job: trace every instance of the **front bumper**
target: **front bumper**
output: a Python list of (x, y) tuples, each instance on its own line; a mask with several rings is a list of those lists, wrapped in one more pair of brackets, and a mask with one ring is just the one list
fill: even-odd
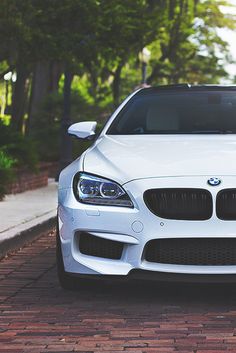
[[(216, 195), (221, 189), (234, 188), (236, 184), (236, 178), (231, 176), (219, 177), (224, 180), (220, 186), (212, 187), (206, 184), (209, 176), (200, 176), (196, 177), (176, 177), (154, 178), (131, 181), (123, 186), (131, 198), (135, 206), (134, 209), (119, 207), (84, 205), (75, 200), (72, 189), (59, 189), (59, 204), (58, 211), (59, 231), (65, 268), (66, 272), (85, 275), (99, 275), (126, 276), (134, 270), (150, 271), (173, 274), (208, 275), (236, 275), (236, 265), (226, 266), (179, 265), (148, 262), (143, 257), (143, 251), (147, 242), (153, 239), (184, 238), (236, 238), (236, 222), (219, 220), (216, 216), (214, 207), (213, 214), (209, 220), (201, 221), (186, 221), (162, 219), (153, 214), (147, 207), (143, 200), (143, 194), (145, 190), (155, 188), (202, 188), (211, 191), (214, 206), (215, 204)], [(124, 246), (121, 258), (117, 260), (85, 255), (80, 252), (76, 239), (77, 232), (86, 232), (98, 237), (115, 241), (122, 242)]]

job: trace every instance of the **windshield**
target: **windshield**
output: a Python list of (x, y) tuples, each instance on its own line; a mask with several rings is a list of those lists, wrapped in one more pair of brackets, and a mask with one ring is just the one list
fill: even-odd
[(108, 134), (116, 135), (149, 134), (219, 134), (236, 133), (236, 93), (231, 91), (212, 91), (181, 92), (171, 91), (173, 92), (153, 92), (146, 94), (135, 95), (126, 105), (117, 116), (108, 130)]

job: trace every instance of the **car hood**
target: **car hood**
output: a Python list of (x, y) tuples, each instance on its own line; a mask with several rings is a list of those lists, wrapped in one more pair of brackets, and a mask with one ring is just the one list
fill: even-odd
[(86, 152), (84, 160), (84, 171), (109, 178), (123, 184), (131, 180), (138, 179), (155, 177), (176, 176), (194, 176), (207, 175), (211, 176), (236, 175), (236, 135), (135, 135), (110, 136), (101, 136), (92, 147)]

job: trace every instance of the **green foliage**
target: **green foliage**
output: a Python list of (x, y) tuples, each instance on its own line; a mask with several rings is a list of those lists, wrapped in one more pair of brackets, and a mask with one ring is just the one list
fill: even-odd
[(228, 44), (219, 37), (218, 28), (226, 27), (231, 29), (235, 28), (235, 17), (231, 15), (227, 15), (222, 12), (221, 6), (227, 4), (227, 1), (213, 0), (206, 0), (194, 1), (184, 0), (172, 1), (170, 0), (166, 2), (166, 25), (162, 30), (161, 35), (158, 40), (153, 42), (151, 46), (156, 54), (156, 58), (152, 55), (152, 72), (148, 79), (148, 83), (176, 83), (180, 82), (201, 83), (217, 83), (221, 77), (228, 77), (224, 67), (225, 63), (230, 61), (228, 53)]
[(6, 149), (8, 153), (16, 159), (16, 166), (19, 167), (27, 168), (32, 170), (37, 171), (37, 169), (38, 157), (36, 149), (36, 144), (32, 139), (28, 139), (22, 136), (18, 136), (18, 137), (13, 143), (9, 143), (6, 145)]
[(4, 153), (4, 149), (0, 149), (0, 168), (1, 170), (4, 169), (8, 170), (9, 169), (14, 165), (15, 161), (14, 159), (9, 156), (5, 151)]
[(15, 163), (15, 160), (8, 155), (5, 151), (4, 149), (0, 149), (0, 201), (3, 200), (4, 197), (7, 191), (7, 186), (9, 182), (13, 179), (14, 174), (12, 168), (12, 167)]
[[(37, 1), (25, 0), (2, 0), (0, 14), (0, 60), (5, 64), (13, 65), (19, 60), (30, 68), (34, 62), (41, 60), (54, 60), (68, 62), (81, 78), (86, 72), (90, 87), (90, 95), (100, 102), (104, 100), (115, 80), (115, 75), (119, 65), (123, 67), (133, 59), (144, 46), (150, 45), (159, 51), (153, 50), (152, 63), (154, 74), (149, 80), (154, 83), (164, 79), (171, 81), (185, 80), (188, 63), (198, 60), (203, 50), (209, 57), (209, 62), (204, 61), (204, 66), (210, 68), (213, 56), (217, 59), (211, 71), (215, 68), (217, 77), (222, 73), (217, 56), (217, 50), (226, 55), (227, 51), (227, 45), (218, 35), (217, 28), (235, 28), (235, 19), (232, 15), (223, 14), (221, 7), (229, 4), (226, 0), (162, 0), (158, 1), (148, 0), (89, 0), (85, 1), (77, 0), (66, 0), (62, 1), (52, 0)], [(140, 78), (136, 75), (136, 84)], [(200, 72), (200, 78), (205, 73)]]
[(55, 93), (48, 96), (35, 118), (33, 122), (31, 134), (31, 139), (36, 142), (38, 156), (39, 160), (46, 161), (55, 161), (59, 159), (60, 147), (60, 131), (61, 113), (63, 109), (63, 104), (62, 95), (58, 93)]
[[(25, 91), (25, 95), (12, 96), (13, 103), (22, 100), (18, 107), (23, 107), (20, 119), (20, 128), (23, 128), (25, 115), (29, 118), (29, 133), (31, 140), (9, 131), (0, 132), (0, 145), (6, 145), (10, 154), (22, 165), (35, 166), (37, 152), (41, 160), (58, 160), (60, 152), (60, 127), (63, 110), (63, 72), (69, 68), (73, 75), (71, 106), (71, 121), (96, 120), (102, 122), (115, 106), (141, 82), (141, 64), (138, 59), (138, 53), (146, 46), (152, 51), (151, 60), (148, 66), (148, 84), (160, 84), (186, 82), (195, 83), (218, 83), (222, 77), (226, 78), (225, 64), (230, 62), (227, 43), (220, 38), (218, 28), (235, 29), (235, 17), (222, 11), (222, 6), (230, 5), (225, 0), (92, 0), (46, 0), (42, 1), (22, 0), (1, 0), (0, 15), (0, 75), (6, 70), (17, 71), (18, 78), (22, 78), (22, 66), (25, 71), (22, 87), (18, 92)], [(55, 73), (52, 68), (55, 63), (60, 67), (58, 87), (44, 77), (36, 74), (36, 68), (39, 63), (41, 68), (48, 68), (46, 77), (53, 77)], [(36, 102), (35, 86), (42, 95), (42, 99)], [(13, 90), (9, 88), (9, 92), (16, 91), (16, 84), (11, 83)]]
[(36, 146), (35, 142), (28, 138), (21, 135), (20, 133), (14, 132), (10, 126), (7, 126), (0, 122), (0, 149), (5, 151), (15, 162), (15, 167), (22, 167), (37, 170), (38, 157), (37, 154)]
[[(31, 139), (36, 142), (38, 156), (40, 161), (57, 161), (60, 157), (61, 146), (60, 142), (61, 128), (61, 121), (63, 105), (63, 96), (61, 90), (60, 92), (49, 95), (40, 109), (38, 118), (36, 117), (34, 124), (32, 128), (33, 132), (31, 135)], [(85, 120), (93, 120), (100, 121), (100, 125), (104, 119), (103, 112), (103, 108), (91, 103), (88, 104), (88, 94), (85, 88), (81, 89), (81, 93), (77, 88), (77, 82), (75, 82), (72, 87), (71, 108), (71, 124), (77, 122)], [(75, 139), (74, 144), (75, 157), (82, 153), (88, 146), (86, 142), (82, 142)]]

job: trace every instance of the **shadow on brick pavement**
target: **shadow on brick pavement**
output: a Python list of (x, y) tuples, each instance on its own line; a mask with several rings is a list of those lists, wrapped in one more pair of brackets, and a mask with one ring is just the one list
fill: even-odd
[(101, 282), (91, 282), (84, 287), (73, 292), (60, 289), (57, 279), (55, 264), (55, 233), (44, 234), (38, 240), (11, 254), (0, 262), (0, 353), (29, 353), (52, 352), (56, 353), (71, 352), (130, 352), (134, 353), (157, 352), (167, 353), (172, 352), (216, 353), (228, 351), (236, 352), (236, 287), (232, 285), (207, 285), (171, 283), (135, 282), (122, 284), (114, 281), (105, 284)]

